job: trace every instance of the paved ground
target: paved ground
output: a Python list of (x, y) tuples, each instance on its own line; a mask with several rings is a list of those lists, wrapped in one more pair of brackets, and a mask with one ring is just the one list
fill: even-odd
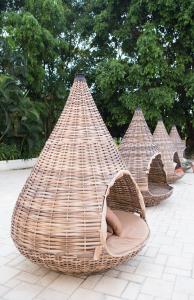
[(180, 300), (194, 300), (194, 173), (187, 174), (185, 177), (175, 184), (175, 189), (171, 198), (163, 202), (157, 207), (147, 209), (147, 217), (151, 230), (151, 236), (146, 246), (140, 254), (134, 260), (119, 266), (112, 270), (99, 275), (74, 277), (60, 274), (35, 265), (30, 262), (21, 256), (16, 249), (13, 244), (10, 237), (10, 223), (12, 211), (18, 194), (28, 175), (31, 170), (19, 170), (21, 171), (0, 172), (0, 299), (15, 300), (26, 300), (30, 299), (49, 300), (63, 300), (67, 299), (74, 300), (116, 300), (120, 299), (139, 300), (161, 300), (165, 299)]

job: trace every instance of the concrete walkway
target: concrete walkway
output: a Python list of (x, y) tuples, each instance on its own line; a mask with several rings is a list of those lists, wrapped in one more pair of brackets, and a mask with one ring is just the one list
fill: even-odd
[(136, 258), (129, 262), (119, 266), (110, 271), (88, 277), (84, 276), (70, 276), (57, 273), (38, 266), (32, 263), (19, 254), (14, 245), (10, 237), (10, 224), (13, 208), (19, 193), (26, 179), (31, 170), (20, 170), (18, 171), (5, 171), (0, 172), (0, 299), (15, 300), (26, 300), (30, 299), (49, 300), (63, 300), (67, 299), (76, 300), (116, 300), (120, 299), (139, 300), (162, 300), (166, 299), (179, 300), (194, 300), (194, 174), (189, 173), (174, 185), (174, 192), (170, 199), (163, 202), (159, 206), (147, 209), (147, 217), (151, 230), (151, 236), (146, 246), (140, 254)]

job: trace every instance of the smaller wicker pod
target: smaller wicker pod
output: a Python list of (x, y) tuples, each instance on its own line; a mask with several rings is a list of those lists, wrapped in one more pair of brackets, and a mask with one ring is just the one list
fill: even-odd
[(169, 135), (171, 139), (175, 146), (176, 151), (177, 150), (181, 163), (182, 167), (185, 172), (188, 170), (192, 167), (192, 161), (188, 160), (184, 158), (184, 154), (186, 146), (185, 140), (182, 140), (179, 134), (175, 125), (172, 126), (172, 127)]
[[(21, 253), (32, 261), (48, 268), (66, 273), (89, 273), (111, 268), (137, 254), (143, 246), (149, 234), (149, 229), (145, 220), (145, 209), (142, 196), (137, 185), (129, 172), (124, 165), (117, 149), (99, 113), (83, 75), (78, 75), (75, 79), (63, 111), (55, 127), (45, 145), (36, 164), (33, 169), (16, 203), (12, 219), (12, 237), (17, 247)], [(143, 236), (134, 227), (132, 241), (116, 237), (114, 247), (110, 247), (110, 239), (107, 234), (106, 214), (107, 206), (135, 221), (135, 225), (141, 225), (145, 230)], [(119, 249), (121, 241), (123, 246), (122, 251)], [(136, 244), (132, 243), (134, 237)], [(116, 236), (111, 236), (111, 240)]]
[(177, 152), (173, 143), (169, 136), (162, 120), (159, 120), (153, 134), (153, 141), (158, 147), (160, 151), (162, 156), (162, 160), (164, 164), (164, 168), (166, 173), (168, 183), (173, 183), (177, 180), (181, 178), (184, 174), (179, 175), (175, 172), (176, 168), (180, 168), (181, 166), (181, 162), (179, 158), (178, 152)]
[(156, 205), (163, 200), (168, 198), (172, 194), (173, 188), (167, 184), (166, 175), (161, 158), (161, 154), (155, 144), (153, 144), (153, 140), (152, 135), (150, 131), (143, 115), (142, 110), (138, 108), (135, 112), (131, 122), (122, 140), (119, 150), (124, 161), (127, 167), (135, 179), (143, 195), (146, 206), (151, 206)]
[(175, 125), (172, 126), (172, 127), (169, 135), (171, 139), (175, 146), (175, 148), (178, 153), (181, 163), (184, 161), (184, 151), (186, 147), (185, 142), (186, 141), (182, 140), (179, 134)]

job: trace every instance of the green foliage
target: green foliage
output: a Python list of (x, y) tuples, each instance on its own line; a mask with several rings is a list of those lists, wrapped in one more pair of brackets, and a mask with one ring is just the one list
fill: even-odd
[(193, 73), (194, 65), (194, 5), (192, 1), (154, 0), (110, 1), (98, 0), (94, 1), (86, 0), (81, 1), (75, 0), (20, 0), (12, 1), (8, 0), (1, 3), (0, 28), (0, 133), (0, 142), (10, 146), (15, 145), (21, 156), (26, 157), (37, 154), (49, 135), (64, 105), (75, 73), (81, 70), (85, 73), (97, 105), (103, 117), (113, 136), (122, 137), (136, 107), (141, 105), (149, 125), (153, 130), (158, 119), (162, 116), (168, 129), (175, 123), (184, 135), (188, 136), (190, 141), (194, 140), (194, 77)]
[(0, 77), (0, 138), (0, 142), (4, 142), (9, 144), (14, 143), (19, 150), (21, 154), (27, 151), (31, 152), (33, 148), (41, 144), (40, 139), (41, 134), (43, 140), (43, 136), (42, 134), (43, 126), (40, 115), (42, 113), (43, 115), (43, 108), (41, 103), (34, 103), (23, 93), (14, 80), (15, 79), (2, 75)]
[[(107, 59), (102, 59), (103, 62), (97, 66), (97, 72), (96, 89), (100, 91), (103, 96), (106, 92), (107, 101), (100, 103), (105, 106), (108, 104), (108, 114), (111, 118), (113, 126), (129, 122), (131, 115), (137, 105), (141, 106), (151, 126), (154, 127), (158, 118), (162, 115), (168, 127), (175, 123), (188, 135), (194, 139), (194, 122), (193, 107), (194, 103), (193, 84), (193, 73), (194, 61), (193, 57), (194, 43), (194, 6), (192, 1), (166, 1), (162, 0), (156, 1), (139, 0), (125, 1), (119, 1), (115, 0), (106, 2), (102, 0), (97, 0), (92, 6), (89, 1), (85, 1), (85, 11), (92, 10), (86, 19), (91, 36), (93, 31), (93, 45), (98, 49), (95, 55)], [(109, 71), (113, 69), (113, 60), (118, 69), (118, 74)], [(126, 113), (117, 113), (123, 109)], [(115, 110), (115, 102), (119, 108)], [(104, 76), (105, 82), (102, 81)]]
[[(30, 0), (14, 2), (17, 8), (8, 1), (4, 6), (4, 11), (1, 15), (0, 46), (1, 53), (0, 62), (0, 100), (0, 117), (3, 117), (0, 121), (0, 142), (7, 144), (15, 144), (24, 158), (39, 152), (46, 139), (49, 135), (63, 107), (68, 93), (73, 71), (72, 70), (75, 66), (72, 60), (72, 55), (76, 48), (74, 44), (77, 39), (77, 34), (73, 33), (74, 10), (70, 3), (66, 4), (59, 0), (42, 0), (38, 1)], [(72, 64), (71, 69), (68, 64)]]
[(17, 145), (7, 145), (2, 143), (1, 145), (0, 143), (0, 160), (12, 160), (21, 158), (21, 154), (18, 150), (16, 146)]

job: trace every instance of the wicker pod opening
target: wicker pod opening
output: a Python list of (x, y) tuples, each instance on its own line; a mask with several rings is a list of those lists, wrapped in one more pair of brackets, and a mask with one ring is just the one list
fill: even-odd
[[(149, 229), (145, 221), (145, 215), (144, 204), (142, 196), (134, 180), (128, 170), (122, 170), (116, 175), (110, 183), (107, 189), (105, 196), (105, 200), (103, 209), (102, 222), (102, 242), (108, 254), (114, 257), (123, 257), (123, 255), (130, 256), (140, 248), (138, 247), (142, 247), (145, 241), (149, 235)], [(107, 231), (106, 214), (107, 206), (111, 208), (115, 212), (116, 212), (124, 226), (126, 222), (122, 222), (124, 217), (129, 224), (129, 227), (123, 229), (133, 231), (133, 234), (129, 233), (129, 238), (130, 239), (126, 240), (126, 236), (120, 237), (114, 235), (110, 238), (107, 238)], [(131, 219), (134, 223), (136, 225), (132, 228), (130, 228), (130, 223)], [(139, 209), (137, 205), (137, 201), (139, 202), (142, 209)]]
[[(12, 237), (17, 247), (21, 253), (32, 261), (51, 269), (67, 273), (90, 273), (110, 268), (136, 255), (143, 245), (148, 236), (149, 232), (145, 219), (144, 203), (139, 189), (124, 165), (116, 147), (97, 109), (83, 75), (78, 75), (75, 79), (63, 111), (57, 123), (45, 145), (36, 164), (33, 169), (16, 203), (12, 219)], [(132, 216), (138, 213), (136, 223), (142, 222), (147, 233), (133, 248), (130, 244), (122, 253), (114, 252), (108, 245), (106, 218), (107, 203), (114, 210)]]
[(148, 188), (150, 192), (150, 194), (154, 196), (163, 199), (161, 200), (166, 199), (167, 194), (168, 195), (170, 196), (172, 192), (173, 188), (168, 185), (166, 179), (166, 174), (164, 170), (163, 165), (161, 158), (161, 154), (157, 154), (152, 160), (150, 166), (148, 176)]
[(173, 160), (176, 165), (175, 166), (175, 170), (181, 167), (181, 162), (179, 158), (178, 152), (175, 152), (173, 156)]
[(189, 160), (185, 159), (184, 155), (185, 153), (186, 145), (185, 140), (182, 140), (179, 134), (175, 125), (172, 126), (172, 127), (169, 135), (171, 139), (174, 144), (176, 150), (180, 159), (181, 165), (184, 171), (185, 171), (189, 170), (192, 166), (192, 162)]
[(137, 182), (143, 195), (146, 206), (151, 206), (156, 205), (163, 200), (168, 198), (172, 193), (172, 188), (167, 184), (166, 175), (163, 167), (163, 163), (161, 159), (161, 155), (158, 148), (153, 142), (152, 134), (151, 133), (146, 122), (141, 109), (137, 108), (135, 112), (131, 122), (124, 136), (119, 148), (121, 155), (127, 166), (129, 170), (132, 174)]
[(159, 120), (157, 124), (156, 128), (153, 135), (153, 140), (156, 144), (161, 152), (162, 160), (164, 164), (164, 168), (166, 173), (168, 183), (173, 183), (184, 175), (184, 173), (180, 174), (176, 173), (176, 169), (180, 168), (181, 164), (179, 156), (172, 141), (169, 136), (162, 120)]

